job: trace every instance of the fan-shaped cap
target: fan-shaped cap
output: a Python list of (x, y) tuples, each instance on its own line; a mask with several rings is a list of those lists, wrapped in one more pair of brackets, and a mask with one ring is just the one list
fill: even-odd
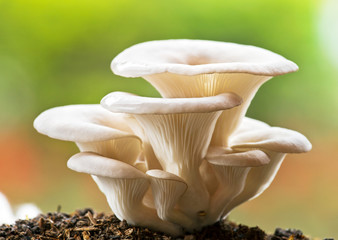
[(294, 63), (275, 53), (258, 47), (225, 42), (221, 42), (204, 40), (197, 40), (179, 39), (177, 40), (163, 40), (146, 42), (135, 45), (121, 52), (111, 63), (111, 68), (115, 74), (127, 77), (138, 77), (167, 72), (184, 75), (195, 75), (205, 73), (239, 73), (237, 72), (259, 75), (266, 75), (271, 76), (280, 75), (298, 70), (298, 66)]
[(298, 132), (292, 130), (276, 127), (266, 127), (262, 127), (251, 131), (243, 132), (233, 136), (231, 140), (231, 144), (232, 148), (237, 149), (242, 149), (255, 148), (264, 149), (276, 152), (289, 153), (299, 153), (306, 152), (311, 150), (312, 146), (306, 137)]
[(147, 178), (145, 174), (130, 165), (123, 162), (101, 156), (97, 154), (89, 152), (83, 152), (74, 155), (68, 160), (67, 164), (68, 168), (78, 172), (81, 172), (97, 176), (103, 177), (107, 177), (117, 179), (128, 179), (143, 178)]
[(256, 167), (264, 165), (269, 163), (270, 159), (266, 153), (260, 150), (253, 150), (242, 152), (230, 152), (224, 151), (223, 153), (223, 148), (219, 147), (212, 147), (214, 148), (210, 148), (206, 157), (206, 160), (213, 165), (222, 166), (248, 167)]
[(238, 127), (234, 132), (233, 135), (237, 135), (241, 133), (255, 130), (264, 128), (268, 128), (270, 127), (267, 123), (254, 119), (246, 117), (244, 117)]
[(135, 114), (162, 114), (185, 113), (198, 113), (211, 112), (233, 108), (241, 104), (242, 100), (239, 96), (233, 93), (224, 93), (216, 96), (196, 98), (154, 98), (137, 96), (132, 94), (121, 92), (113, 92), (102, 98), (101, 104), (103, 107), (113, 112), (121, 112)]
[(139, 138), (133, 134), (131, 129), (127, 125), (125, 119), (125, 115), (120, 113), (113, 113), (106, 110), (99, 105), (70, 105), (66, 106), (58, 107), (47, 110), (39, 115), (34, 122), (34, 126), (37, 130), (37, 131), (50, 137), (62, 140), (78, 142), (85, 142), (104, 141), (110, 139), (117, 138), (130, 137)]

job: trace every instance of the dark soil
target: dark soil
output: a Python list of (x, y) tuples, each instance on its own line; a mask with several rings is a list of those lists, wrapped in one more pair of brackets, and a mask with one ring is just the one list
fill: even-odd
[(146, 228), (130, 226), (124, 221), (120, 221), (113, 215), (106, 215), (103, 213), (95, 213), (90, 209), (78, 210), (71, 214), (67, 214), (58, 212), (52, 213), (42, 214), (33, 219), (27, 220), (18, 220), (14, 225), (0, 225), (0, 240), (11, 239), (39, 239), (43, 240), (64, 239), (82, 240), (97, 239), (103, 240), (108, 239), (138, 239), (175, 240), (173, 239), (190, 240), (225, 239), (230, 240), (248, 239), (253, 240), (287, 240), (310, 239), (303, 235), (302, 231), (296, 230), (285, 230), (277, 228), (273, 235), (267, 235), (264, 231), (257, 227), (250, 227), (233, 223), (228, 221), (218, 222), (211, 226), (205, 227), (201, 231), (176, 238), (170, 236), (159, 232), (154, 232)]

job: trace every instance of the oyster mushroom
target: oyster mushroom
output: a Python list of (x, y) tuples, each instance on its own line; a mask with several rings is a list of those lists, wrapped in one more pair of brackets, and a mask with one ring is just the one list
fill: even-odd
[(209, 194), (201, 177), (199, 169), (203, 159), (205, 157), (215, 124), (222, 110), (230, 109), (241, 104), (241, 99), (236, 95), (232, 93), (224, 93), (216, 96), (200, 98), (153, 98), (141, 97), (130, 94), (119, 92), (113, 92), (102, 99), (101, 103), (103, 107), (113, 112), (120, 112), (132, 114), (143, 128), (153, 148), (154, 152), (164, 171), (177, 175), (184, 180), (188, 187), (186, 191), (178, 201), (177, 208), (193, 222), (192, 228), (198, 228), (203, 224), (204, 218), (199, 218), (200, 214), (207, 212), (209, 205)]
[[(232, 151), (255, 151), (259, 150), (266, 153), (270, 160), (266, 165), (249, 169), (244, 188), (226, 207), (223, 213), (224, 217), (235, 207), (242, 203), (254, 198), (260, 195), (268, 188), (275, 177), (287, 153), (303, 153), (311, 150), (312, 146), (306, 137), (295, 131), (287, 129), (275, 127), (271, 127), (267, 124), (250, 118), (245, 118), (239, 129), (232, 135), (230, 143)], [(215, 149), (211, 148), (207, 156), (214, 155)]]
[[(106, 110), (99, 105), (70, 105), (50, 109), (40, 114), (34, 121), (34, 127), (41, 133), (49, 136), (49, 137), (67, 141), (71, 141), (75, 142), (81, 151), (89, 151), (98, 153), (103, 156), (120, 160), (132, 165), (137, 164), (136, 161), (141, 151), (141, 139), (137, 137), (126, 123), (127, 115), (119, 113), (112, 113)], [(144, 166), (139, 165), (139, 168), (146, 170)]]
[(166, 221), (161, 220), (157, 215), (155, 210), (147, 207), (143, 205), (142, 200), (149, 187), (150, 183), (147, 175), (126, 163), (101, 156), (97, 154), (88, 152), (83, 152), (75, 155), (68, 160), (67, 166), (74, 171), (90, 174), (106, 197), (110, 207), (116, 216), (121, 220), (125, 220), (131, 224), (140, 226), (149, 227), (158, 231), (168, 232), (174, 235), (178, 235), (181, 234), (181, 227)]
[(27, 203), (21, 204), (14, 209), (16, 209), (15, 214), (13, 211), (11, 206), (9, 202), (4, 194), (0, 192), (0, 225), (3, 224), (13, 224), (16, 220), (20, 219), (33, 218), (37, 216), (37, 215), (41, 213), (41, 210), (35, 205), (31, 203)]
[(210, 224), (219, 220), (227, 207), (237, 195), (241, 193), (245, 187), (247, 175), (252, 167), (260, 167), (269, 163), (270, 160), (267, 154), (259, 150), (253, 150), (241, 152), (234, 151), (230, 149), (210, 148), (206, 160), (211, 164), (213, 168), (219, 183), (218, 188), (212, 197), (212, 201), (210, 203), (211, 212), (209, 215), (209, 219)]
[(243, 100), (243, 104), (237, 108), (223, 112), (218, 121), (212, 139), (212, 145), (221, 146), (228, 146), (228, 139), (231, 134), (237, 127), (241, 120), (244, 116), (250, 103), (260, 86), (265, 82), (275, 76), (297, 71), (298, 68), (296, 64), (273, 52), (258, 47), (231, 43), (202, 40), (192, 40), (182, 39), (180, 40), (171, 40), (151, 41), (135, 45), (123, 51), (112, 61), (111, 66), (114, 73), (125, 77), (142, 77), (152, 84), (160, 93), (164, 97), (174, 98), (199, 97), (212, 96), (226, 92), (232, 92), (240, 96)]
[(171, 173), (166, 172), (161, 170), (149, 170), (146, 174), (152, 178), (150, 178), (153, 195), (158, 216), (163, 220), (164, 220), (178, 224), (186, 230), (192, 231), (193, 221), (190, 219), (178, 209), (174, 209), (181, 196), (184, 194), (188, 187), (184, 180), (177, 176)]
[(5, 195), (0, 192), (0, 208), (1, 212), (0, 217), (0, 224), (2, 224), (7, 223), (7, 224), (11, 223), (15, 221), (14, 214), (13, 214), (11, 206), (7, 199)]
[(257, 47), (211, 41), (193, 40), (168, 40), (142, 43), (125, 50), (114, 59), (111, 66), (116, 74), (128, 77), (142, 77), (154, 85), (164, 98), (148, 98), (120, 92), (111, 93), (101, 100), (101, 105), (77, 105), (55, 108), (44, 112), (34, 122), (35, 128), (40, 132), (54, 138), (76, 142), (82, 153), (77, 154), (68, 161), (68, 167), (76, 171), (90, 174), (106, 197), (111, 208), (118, 218), (127, 220), (130, 224), (144, 226), (175, 235), (181, 234), (183, 230), (192, 231), (212, 223), (225, 216), (236, 206), (259, 195), (270, 185), (287, 153), (305, 152), (311, 149), (311, 145), (303, 135), (290, 130), (273, 127), (261, 122), (243, 117), (258, 88), (265, 82), (274, 76), (296, 71), (297, 65), (275, 53)]

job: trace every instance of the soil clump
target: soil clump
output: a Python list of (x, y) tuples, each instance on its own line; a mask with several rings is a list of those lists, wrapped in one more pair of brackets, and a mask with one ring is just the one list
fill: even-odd
[(258, 227), (251, 227), (236, 224), (227, 220), (215, 223), (214, 225), (208, 226), (197, 232), (191, 233), (178, 237), (173, 237), (163, 233), (151, 231), (147, 228), (131, 226), (124, 221), (120, 221), (115, 216), (102, 213), (97, 213), (88, 208), (87, 209), (77, 210), (70, 214), (58, 212), (53, 213), (41, 214), (35, 218), (27, 220), (17, 220), (15, 224), (9, 225), (4, 224), (0, 226), (0, 240), (21, 240), (25, 239), (30, 240), (54, 240), (58, 239), (81, 240), (103, 240), (118, 239), (157, 240), (211, 240), (216, 239), (239, 240), (305, 240), (309, 239), (299, 230), (283, 229), (277, 228), (273, 234), (267, 234)]

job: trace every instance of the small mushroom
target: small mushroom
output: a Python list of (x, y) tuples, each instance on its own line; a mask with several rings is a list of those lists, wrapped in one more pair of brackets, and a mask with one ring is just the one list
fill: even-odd
[(174, 235), (178, 235), (182, 232), (179, 226), (162, 220), (156, 215), (156, 211), (143, 205), (142, 200), (150, 184), (148, 177), (144, 173), (125, 163), (112, 159), (104, 157), (94, 153), (87, 152), (83, 152), (75, 155), (68, 160), (67, 166), (74, 171), (90, 174), (106, 197), (110, 207), (116, 216), (121, 220), (125, 220), (129, 223), (135, 225), (153, 228), (154, 230), (170, 233)]
[(0, 192), (0, 213), (1, 211), (0, 218), (0, 224), (9, 224), (15, 221), (13, 212), (9, 202), (8, 201), (5, 195)]
[(3, 224), (14, 224), (15, 221), (19, 219), (33, 218), (37, 216), (37, 215), (41, 213), (41, 210), (35, 205), (31, 203), (27, 203), (21, 204), (14, 209), (16, 209), (15, 214), (13, 211), (11, 206), (6, 197), (3, 193), (0, 192), (0, 225)]
[(173, 174), (160, 170), (149, 170), (146, 174), (150, 176), (151, 186), (156, 207), (158, 216), (163, 220), (175, 223), (183, 226), (185, 230), (192, 231), (193, 222), (183, 213), (178, 209), (174, 209), (179, 200), (187, 189), (187, 185), (184, 180), (177, 176)]
[(200, 98), (153, 98), (141, 97), (125, 93), (118, 92), (114, 92), (104, 97), (101, 103), (103, 107), (113, 112), (120, 112), (132, 114), (143, 128), (153, 148), (154, 152), (164, 171), (177, 175), (185, 181), (188, 186), (187, 190), (179, 200), (178, 207), (182, 212), (195, 222), (195, 228), (199, 227), (201, 223), (195, 219), (201, 212), (206, 212), (209, 205), (209, 194), (201, 177), (199, 169), (208, 147), (217, 119), (223, 110), (229, 109), (237, 106), (241, 103), (241, 99), (236, 95), (232, 93), (226, 93), (215, 96)]
[(239, 152), (224, 148), (217, 147), (209, 149), (206, 159), (212, 166), (214, 170), (219, 183), (218, 188), (211, 198), (210, 209), (211, 209), (208, 220), (210, 224), (220, 219), (226, 208), (236, 196), (242, 192), (245, 186), (247, 175), (252, 167), (260, 167), (269, 163), (270, 160), (267, 154), (260, 150), (252, 150), (243, 152)]
[(164, 97), (177, 98), (214, 96), (226, 92), (233, 92), (240, 96), (243, 100), (243, 104), (237, 108), (224, 112), (218, 120), (212, 140), (211, 144), (217, 146), (228, 146), (228, 139), (231, 134), (238, 126), (245, 114), (250, 103), (260, 86), (274, 76), (296, 71), (298, 70), (298, 66), (294, 63), (275, 53), (258, 47), (225, 42), (179, 39), (181, 40), (171, 40), (151, 41), (135, 45), (125, 50), (115, 57), (110, 66), (115, 74), (127, 77), (142, 77), (152, 84), (161, 94)]
[(236, 134), (237, 135), (232, 136), (231, 143), (231, 147), (235, 149), (248, 149), (257, 148), (269, 150), (274, 152), (291, 153), (298, 153), (307, 152), (311, 150), (312, 146), (305, 136), (295, 131), (287, 129), (276, 127), (261, 127), (254, 130)]
[(231, 148), (238, 151), (251, 151), (254, 149), (259, 149), (267, 154), (270, 158), (270, 162), (264, 166), (253, 168), (249, 171), (243, 191), (237, 196), (234, 199), (227, 207), (224, 211), (226, 216), (232, 209), (240, 204), (256, 197), (263, 193), (268, 188), (275, 177), (287, 153), (303, 153), (311, 150), (311, 144), (306, 137), (299, 133), (298, 132), (287, 129), (272, 127), (260, 121), (246, 118), (244, 122), (240, 127), (231, 138)]
[(141, 139), (137, 137), (126, 123), (126, 118), (129, 118), (125, 114), (117, 113), (112, 113), (106, 110), (99, 105), (71, 105), (60, 107), (52, 108), (40, 114), (34, 121), (34, 127), (41, 133), (57, 139), (68, 141), (74, 141), (81, 151), (90, 151), (98, 153), (103, 156), (120, 160), (133, 165), (140, 153), (141, 149)]

